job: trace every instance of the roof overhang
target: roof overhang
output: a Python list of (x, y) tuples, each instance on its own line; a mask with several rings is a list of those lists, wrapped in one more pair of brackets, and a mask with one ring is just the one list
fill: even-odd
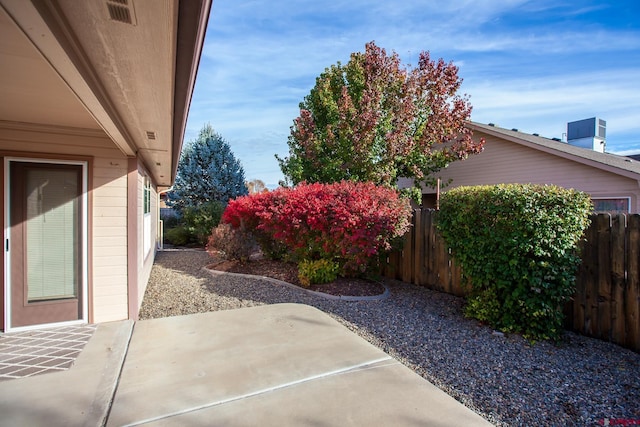
[[(0, 20), (4, 40), (0, 45), (0, 54), (3, 64), (0, 74), (0, 89), (5, 105), (13, 105), (12, 109), (0, 110), (0, 120), (51, 126), (84, 127), (103, 130), (124, 155), (139, 158), (159, 185), (170, 185), (174, 180), (212, 0), (128, 0), (124, 2), (111, 0), (49, 0), (0, 0)], [(53, 83), (41, 88), (41, 98), (38, 107), (20, 102), (21, 86), (26, 94), (30, 87), (38, 87), (39, 81), (48, 79)], [(112, 14), (112, 7), (124, 11), (128, 20)], [(66, 115), (56, 112), (61, 102), (66, 104)]]
[(556, 141), (541, 137), (481, 124), (469, 121), (466, 125), (475, 132), (479, 132), (533, 149), (609, 172), (629, 178), (633, 179), (640, 182), (640, 174), (623, 166), (627, 159), (613, 154), (599, 153), (583, 148), (571, 146), (567, 143)]

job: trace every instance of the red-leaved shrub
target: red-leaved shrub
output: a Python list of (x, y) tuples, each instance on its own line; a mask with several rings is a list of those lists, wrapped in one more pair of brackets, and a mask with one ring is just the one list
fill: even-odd
[(401, 198), (396, 190), (368, 183), (343, 181), (335, 184), (300, 184), (294, 188), (281, 188), (271, 192), (246, 196), (230, 201), (222, 217), (223, 221), (233, 226), (246, 228), (285, 246), (299, 259), (315, 260), (322, 259), (338, 261), (345, 276), (361, 273), (383, 251), (390, 249), (393, 240), (405, 234), (410, 225), (411, 208), (407, 199)]

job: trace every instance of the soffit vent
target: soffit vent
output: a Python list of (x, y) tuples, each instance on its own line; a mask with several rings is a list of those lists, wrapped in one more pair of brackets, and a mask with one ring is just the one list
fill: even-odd
[(148, 140), (156, 140), (156, 133), (153, 131), (146, 131), (146, 136)]
[(133, 25), (135, 25), (135, 14), (133, 9), (133, 5), (131, 0), (107, 0), (106, 4), (110, 19), (115, 21)]

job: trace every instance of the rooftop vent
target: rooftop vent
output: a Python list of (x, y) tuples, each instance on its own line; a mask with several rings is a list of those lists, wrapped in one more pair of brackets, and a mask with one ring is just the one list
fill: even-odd
[(531, 135), (536, 136), (540, 136), (539, 133), (534, 133)]
[(567, 123), (567, 142), (572, 145), (593, 150), (599, 152), (604, 152), (606, 143), (606, 121), (595, 117), (591, 118)]
[(517, 128), (513, 128), (510, 130), (517, 132), (518, 132), (518, 129)]
[(556, 137), (551, 139), (554, 141), (561, 142), (561, 139)]
[(488, 126), (495, 127), (495, 124), (493, 123), (488, 123)]

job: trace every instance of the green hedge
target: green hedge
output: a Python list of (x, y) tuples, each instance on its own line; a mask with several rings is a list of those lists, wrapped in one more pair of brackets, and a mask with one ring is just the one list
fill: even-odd
[(210, 201), (201, 204), (195, 207), (184, 207), (182, 214), (182, 223), (189, 233), (189, 240), (202, 246), (206, 245), (213, 229), (218, 226), (223, 212), (226, 206), (225, 204), (219, 201)]
[(163, 223), (165, 240), (172, 245), (181, 246), (189, 245), (198, 246), (206, 246), (213, 229), (218, 226), (223, 212), (226, 206), (225, 204), (219, 201), (209, 201), (196, 206), (185, 207), (180, 215), (171, 216)]
[(466, 309), (467, 315), (488, 323), (493, 327), (506, 332), (517, 332), (532, 340), (557, 338), (562, 330), (562, 306), (574, 293), (575, 272), (580, 260), (575, 248), (589, 222), (589, 214), (593, 208), (588, 194), (555, 186), (545, 186), (511, 184), (493, 186), (459, 187), (442, 194), (437, 226), (470, 283), (471, 289)]

